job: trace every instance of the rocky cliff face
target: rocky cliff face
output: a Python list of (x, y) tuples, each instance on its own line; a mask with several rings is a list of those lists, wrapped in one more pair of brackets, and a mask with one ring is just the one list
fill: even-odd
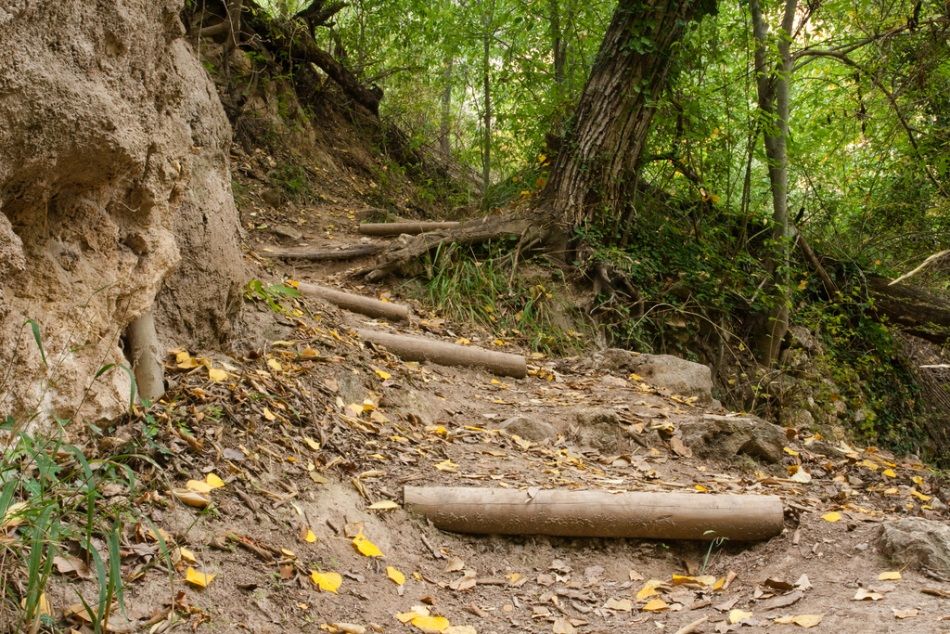
[[(127, 364), (120, 339), (128, 322), (155, 304), (160, 336), (167, 342), (213, 344), (226, 338), (239, 303), (243, 271), (227, 162), (230, 128), (213, 86), (185, 40), (179, 16), (182, 0), (11, 0), (0, 5), (0, 217), (0, 415), (93, 419), (116, 415), (128, 402), (131, 382), (126, 372), (110, 371), (96, 379), (97, 371), (109, 364)], [(40, 323), (46, 364), (27, 324), (29, 318)]]

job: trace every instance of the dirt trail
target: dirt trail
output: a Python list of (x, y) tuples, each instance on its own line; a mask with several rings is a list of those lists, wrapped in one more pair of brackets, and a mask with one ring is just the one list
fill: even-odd
[[(907, 515), (948, 519), (934, 493), (938, 483), (923, 466), (870, 449), (785, 433), (772, 465), (744, 454), (729, 454), (713, 441), (703, 460), (681, 441), (686, 429), (726, 411), (651, 385), (640, 377), (582, 360), (529, 356), (529, 376), (522, 380), (496, 378), (482, 371), (405, 362), (365, 346), (353, 332), (364, 325), (522, 353), (513, 343), (442, 320), (417, 306), (411, 323), (393, 326), (307, 300), (298, 315), (279, 315), (264, 309), (251, 316), (258, 344), (242, 357), (211, 360), (229, 375), (215, 382), (196, 357), (182, 355), (169, 365), (173, 384), (167, 405), (159, 406), (160, 436), (171, 454), (157, 457), (163, 469), (142, 472), (143, 482), (158, 491), (141, 499), (140, 510), (172, 543), (174, 566), (165, 570), (147, 523), (129, 527), (127, 569), (142, 572), (126, 589), (127, 615), (111, 624), (134, 631), (265, 632), (313, 631), (366, 632), (660, 632), (798, 631), (803, 625), (779, 623), (780, 617), (802, 617), (817, 632), (950, 632), (950, 586), (909, 568), (895, 580), (879, 579), (881, 573), (899, 570), (876, 551), (880, 524)], [(400, 508), (403, 485), (592, 488), (610, 490), (763, 493), (780, 494), (786, 506), (786, 530), (769, 542), (709, 544), (660, 541), (471, 536), (442, 533)], [(318, 215), (300, 228), (326, 245), (358, 243), (356, 217), (341, 206)], [(211, 509), (200, 511), (176, 501), (167, 490), (210, 475), (220, 476), (226, 485), (210, 492)], [(339, 283), (335, 267), (270, 263), (274, 270), (305, 282)], [(203, 590), (184, 582), (188, 566), (215, 575)], [(340, 574), (337, 592), (318, 590), (311, 573)], [(360, 533), (381, 551), (382, 557), (364, 556), (353, 542)], [(346, 283), (350, 291), (388, 297), (384, 289)], [(72, 588), (61, 585), (53, 603), (74, 602)], [(333, 574), (317, 580), (335, 586)]]

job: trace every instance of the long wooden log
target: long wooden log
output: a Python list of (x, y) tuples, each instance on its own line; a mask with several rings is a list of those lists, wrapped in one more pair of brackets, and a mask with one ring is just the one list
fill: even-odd
[(374, 317), (379, 317), (394, 321), (408, 321), (410, 314), (410, 308), (404, 305), (387, 302), (318, 285), (300, 282), (298, 289), (302, 294), (317, 297), (347, 310)]
[(358, 333), (363, 339), (383, 346), (396, 355), (409, 361), (428, 361), (442, 365), (455, 366), (482, 367), (495, 374), (517, 378), (526, 377), (527, 371), (525, 358), (521, 355), (498, 352), (471, 346), (464, 346), (416, 336), (400, 335), (359, 328)]
[(938, 296), (919, 288), (903, 284), (890, 284), (885, 278), (868, 275), (869, 292), (874, 301), (874, 312), (884, 315), (892, 322), (900, 326), (909, 333), (938, 344), (950, 343), (950, 303)]
[(357, 245), (340, 249), (292, 248), (268, 248), (262, 251), (262, 255), (273, 258), (288, 259), (298, 259), (312, 261), (338, 261), (374, 255), (380, 253), (385, 248), (380, 245), (369, 244), (365, 245)]
[(456, 227), (461, 223), (454, 221), (421, 221), (417, 222), (370, 223), (361, 223), (359, 226), (359, 233), (372, 236), (396, 236), (404, 234), (416, 235), (422, 233), (447, 229)]
[(711, 540), (721, 538), (737, 541), (764, 540), (780, 534), (784, 527), (783, 503), (777, 496), (751, 495), (723, 495), (653, 492), (623, 492), (556, 490), (528, 491), (474, 487), (408, 487), (404, 487), (404, 502), (408, 509), (426, 516), (440, 529), (464, 533), (568, 536), (573, 537), (623, 537), (661, 539)]

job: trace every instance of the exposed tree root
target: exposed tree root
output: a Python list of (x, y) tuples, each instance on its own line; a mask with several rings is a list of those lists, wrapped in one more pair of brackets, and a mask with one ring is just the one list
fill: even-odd
[(547, 236), (548, 226), (536, 216), (527, 215), (523, 213), (512, 213), (506, 215), (487, 217), (468, 221), (448, 230), (423, 233), (407, 239), (400, 240), (384, 251), (375, 264), (357, 269), (351, 274), (364, 276), (369, 281), (378, 280), (387, 275), (400, 265), (407, 263), (439, 247), (450, 244), (476, 244), (503, 238), (519, 238), (522, 243), (543, 240)]

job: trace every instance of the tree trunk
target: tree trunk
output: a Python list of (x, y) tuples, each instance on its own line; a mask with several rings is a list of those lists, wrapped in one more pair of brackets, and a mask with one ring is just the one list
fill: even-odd
[(454, 60), (453, 56), (447, 56), (443, 70), (443, 91), (441, 97), (441, 104), (439, 135), (439, 144), (441, 152), (447, 160), (451, 155), (451, 145), (450, 141), (451, 123), (451, 109), (452, 83)]
[(772, 241), (765, 263), (770, 279), (768, 293), (776, 303), (762, 318), (755, 344), (758, 359), (763, 365), (770, 366), (777, 359), (782, 340), (788, 328), (790, 293), (788, 274), (789, 255), (788, 188), (788, 173), (787, 150), (789, 105), (789, 82), (792, 66), (790, 50), (797, 0), (786, 0), (781, 29), (776, 42), (779, 58), (773, 67), (769, 64), (768, 53), (770, 45), (767, 25), (761, 9), (760, 0), (750, 0), (750, 7), (755, 45), (755, 64), (758, 107), (764, 119), (764, 142), (773, 208), (773, 222)]
[(561, 146), (549, 180), (542, 197), (553, 209), (555, 218), (566, 235), (595, 218), (599, 209), (606, 209), (612, 214), (619, 210), (626, 195), (630, 193), (657, 100), (666, 86), (675, 44), (680, 40), (688, 24), (713, 11), (716, 3), (710, 0), (620, 0), (603, 40), (565, 140)]
[(492, 19), (490, 15), (484, 18), (482, 73), (483, 87), (483, 132), (482, 165), (483, 197), (483, 206), (487, 201), (487, 194), (490, 182), (491, 166), (492, 124), (492, 111), (490, 77), (491, 64), (491, 41), (492, 37), (491, 26)]
[(556, 89), (560, 90), (565, 78), (566, 52), (566, 41), (563, 37), (561, 25), (561, 17), (560, 4), (559, 0), (549, 0), (549, 22), (553, 62), (554, 78)]

